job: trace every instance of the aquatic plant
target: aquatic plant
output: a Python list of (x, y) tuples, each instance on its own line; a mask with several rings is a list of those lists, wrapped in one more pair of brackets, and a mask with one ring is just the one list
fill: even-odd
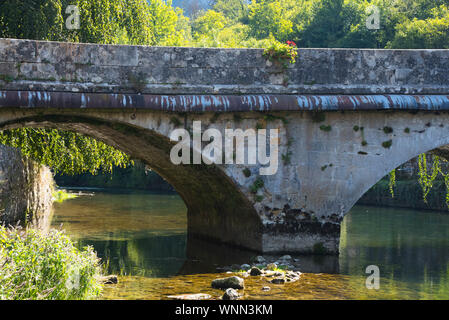
[(100, 295), (102, 288), (100, 281), (101, 271), (99, 260), (92, 247), (86, 247), (81, 250), (75, 247), (72, 241), (62, 231), (52, 230), (46, 234), (38, 230), (15, 228), (6, 228), (0, 225), (0, 300), (76, 300), (93, 299)]

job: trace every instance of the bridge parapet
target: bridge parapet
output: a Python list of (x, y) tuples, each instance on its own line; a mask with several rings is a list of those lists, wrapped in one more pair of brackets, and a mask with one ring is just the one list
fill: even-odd
[(230, 49), (132, 46), (85, 44), (8, 39), (0, 39), (0, 90), (31, 90), (108, 93), (185, 94), (197, 95), (302, 94), (350, 95), (383, 94), (447, 94), (449, 90), (449, 50), (382, 50), (360, 49), (299, 49), (299, 56), (296, 63), (288, 66), (286, 70), (266, 60), (261, 49)]

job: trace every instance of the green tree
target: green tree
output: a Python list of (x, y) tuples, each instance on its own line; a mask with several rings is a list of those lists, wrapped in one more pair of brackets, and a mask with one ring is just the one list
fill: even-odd
[(434, 8), (430, 11), (431, 17), (424, 20), (422, 19), (415, 18), (411, 20), (407, 20), (397, 25), (394, 39), (388, 44), (388, 48), (405, 48), (409, 49), (420, 48), (435, 49), (433, 48), (445, 49), (449, 49), (449, 7), (445, 5), (441, 5), (440, 7)]
[(309, 47), (334, 47), (338, 40), (344, 36), (344, 27), (345, 25), (343, 16), (344, 0), (323, 0), (321, 1), (314, 1), (311, 12), (312, 18), (309, 24), (306, 26), (302, 36), (302, 43), (305, 43)]
[(223, 29), (229, 22), (227, 18), (225, 17), (223, 13), (212, 10), (208, 10), (199, 15), (192, 23), (192, 31), (195, 39), (197, 39), (203, 36), (213, 36), (217, 32)]
[[(182, 43), (183, 37), (188, 38), (188, 30), (179, 29), (178, 20), (184, 19), (182, 10), (173, 8), (170, 1), (153, 0), (149, 3), (145, 0), (36, 0), (32, 1), (16, 0), (5, 0), (0, 5), (0, 36), (5, 37), (44, 40), (83, 42), (91, 43), (114, 44), (120, 43), (145, 45), (164, 44), (177, 45)], [(80, 28), (76, 30), (68, 30), (65, 25), (65, 20), (68, 16), (66, 9), (69, 5), (76, 5), (80, 12)]]
[(89, 172), (94, 175), (100, 171), (111, 172), (114, 166), (119, 167), (125, 167), (131, 163), (129, 156), (95, 139), (81, 135), (76, 133), (51, 129), (38, 129), (24, 128), (20, 129), (7, 130), (0, 133), (0, 143), (8, 145), (20, 149), (23, 155), (52, 168), (55, 173), (59, 173), (72, 175)]
[(171, 45), (175, 46), (184, 45), (188, 43), (190, 28), (187, 28), (188, 18), (184, 17), (181, 9), (177, 8), (173, 8), (171, 0), (163, 1), (165, 0), (151, 0), (149, 4), (149, 20), (154, 34), (155, 44), (160, 45)]
[(0, 2), (0, 37), (11, 38), (42, 39), (40, 40), (65, 40), (63, 29), (63, 25), (62, 4), (60, 0), (42, 0), (30, 1), (9, 0)]
[(250, 27), (250, 35), (258, 39), (268, 38), (271, 34), (278, 40), (283, 42), (291, 39), (293, 32), (293, 18), (297, 15), (299, 6), (296, 0), (284, 0), (280, 1), (276, 0), (263, 0), (259, 1), (254, 1), (249, 5), (248, 24)]
[(248, 13), (248, 3), (251, 1), (243, 0), (215, 0), (213, 4), (213, 9), (218, 12), (221, 12), (227, 18), (236, 22), (238, 21), (242, 22), (246, 22), (247, 17)]

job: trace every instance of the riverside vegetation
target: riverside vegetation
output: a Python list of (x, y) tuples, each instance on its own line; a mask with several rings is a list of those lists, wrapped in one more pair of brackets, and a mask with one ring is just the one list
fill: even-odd
[(67, 300), (92, 299), (98, 297), (102, 291), (100, 263), (92, 247), (86, 247), (81, 250), (77, 249), (69, 238), (62, 231), (52, 230), (46, 235), (37, 230), (16, 228), (6, 228), (0, 225), (0, 300), (8, 299), (13, 300), (45, 299), (50, 300)]

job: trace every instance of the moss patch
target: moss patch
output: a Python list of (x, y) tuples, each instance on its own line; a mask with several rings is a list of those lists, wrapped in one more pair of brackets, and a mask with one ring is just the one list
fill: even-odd
[(391, 147), (392, 145), (392, 140), (389, 140), (382, 143), (382, 145), (383, 147), (387, 149)]
[(393, 128), (387, 126), (383, 128), (384, 133), (387, 134), (393, 133)]
[(320, 130), (327, 132), (330, 132), (332, 129), (333, 128), (329, 125), (325, 126), (327, 125), (321, 125), (320, 128)]

